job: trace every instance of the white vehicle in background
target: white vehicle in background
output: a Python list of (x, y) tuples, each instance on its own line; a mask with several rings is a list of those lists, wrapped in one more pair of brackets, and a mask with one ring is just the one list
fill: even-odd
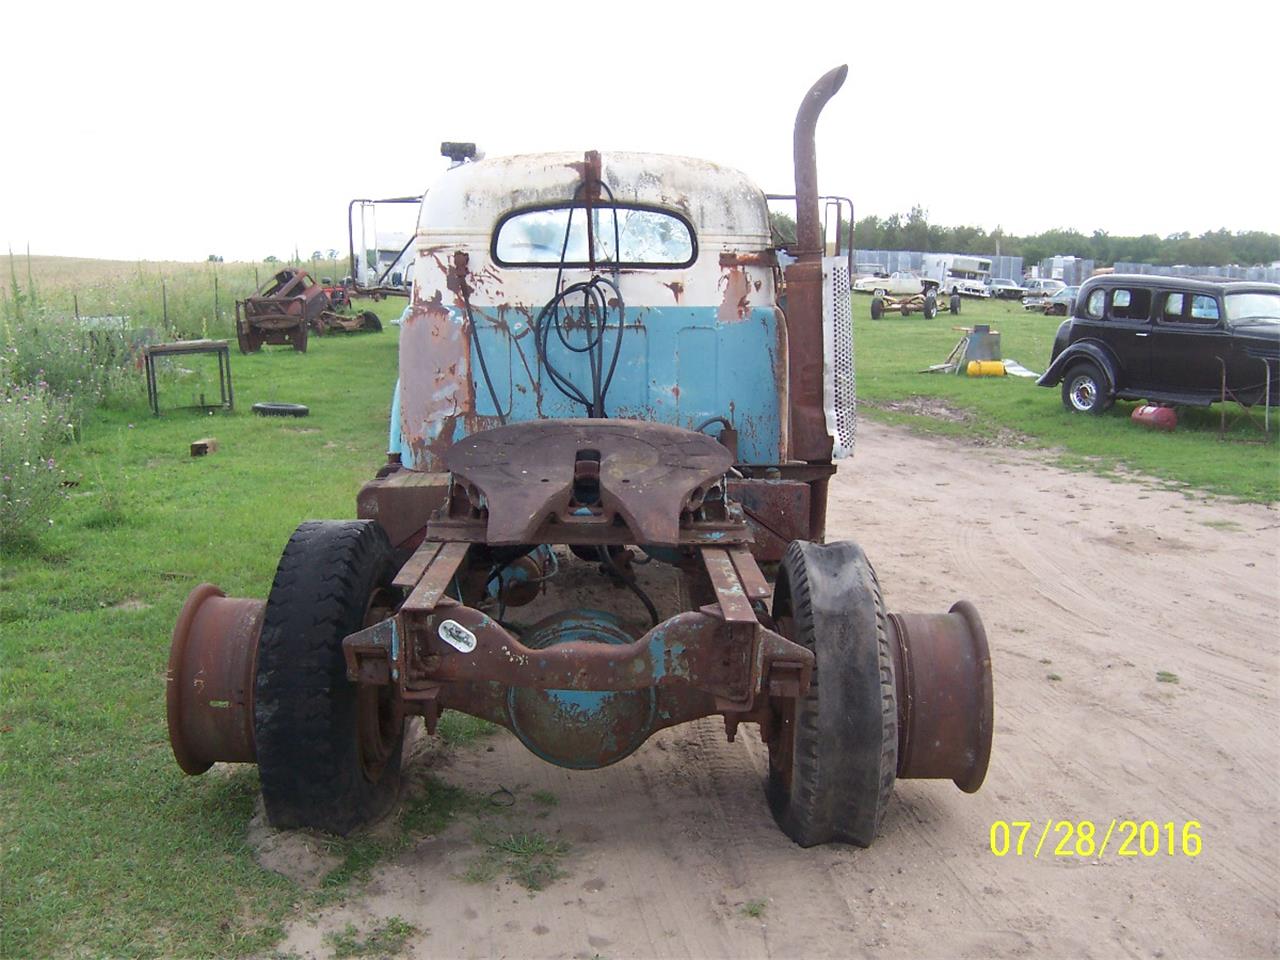
[(1048, 297), (1065, 288), (1067, 284), (1062, 280), (1049, 278), (1029, 278), (1024, 281), (1024, 287), (1027, 297)]
[(995, 298), (1021, 300), (1026, 294), (1025, 288), (1012, 280), (1003, 278), (996, 278), (992, 277), (989, 286), (990, 295)]
[(876, 295), (909, 296), (926, 293), (930, 290), (938, 290), (938, 283), (930, 278), (922, 278), (908, 272), (898, 271), (885, 276), (872, 276), (860, 278), (853, 283), (853, 291)]
[(943, 293), (986, 298), (990, 298), (991, 259), (972, 255), (942, 254), (926, 254), (923, 259), (923, 272), (938, 283)]

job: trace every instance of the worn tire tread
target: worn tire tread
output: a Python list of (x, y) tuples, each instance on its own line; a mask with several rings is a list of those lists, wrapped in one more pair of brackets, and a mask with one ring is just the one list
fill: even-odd
[(366, 607), (374, 589), (390, 580), (391, 550), (381, 526), (367, 521), (308, 521), (298, 526), (281, 556), (266, 606), (256, 674), (254, 724), (261, 785), (268, 821), (277, 828), (315, 828), (343, 835), (388, 811), (398, 792), (400, 751), (395, 749), (376, 784), (363, 774), (356, 742), (355, 712), (356, 686), (347, 680), (341, 639), (363, 626)]
[[(791, 543), (780, 570), (775, 617), (785, 608), (791, 612), (797, 627), (797, 641), (815, 652), (817, 661), (808, 694), (798, 703), (791, 791), (771, 776), (767, 791), (772, 810), (781, 828), (800, 845), (807, 847), (836, 840), (869, 847), (879, 829), (897, 776), (897, 702), (887, 618), (877, 577), (862, 551), (853, 544), (818, 545)], [(874, 608), (874, 638), (861, 633), (852, 638), (854, 645), (874, 644), (877, 702), (853, 703), (849, 712), (822, 711), (822, 690), (841, 684), (847, 691), (864, 685), (870, 695), (871, 679), (859, 676), (864, 666), (823, 641), (814, 626), (815, 587), (808, 572), (807, 552), (834, 548), (845, 551), (866, 570), (864, 587)], [(860, 727), (879, 728), (874, 760), (855, 761), (848, 744)], [(842, 598), (822, 597), (818, 602), (830, 608)]]

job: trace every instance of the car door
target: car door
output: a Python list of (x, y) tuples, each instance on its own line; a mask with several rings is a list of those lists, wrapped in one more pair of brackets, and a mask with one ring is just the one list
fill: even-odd
[(1092, 336), (1107, 345), (1116, 358), (1120, 368), (1118, 390), (1125, 391), (1149, 387), (1151, 375), (1150, 319), (1151, 289), (1139, 286), (1108, 289), (1100, 287), (1091, 291), (1088, 301), (1077, 312), (1077, 323), (1082, 314), (1090, 328)]
[(1215, 294), (1194, 292), (1158, 290), (1156, 294), (1152, 335), (1152, 386), (1168, 394), (1220, 395), (1224, 363), (1229, 360), (1231, 343), (1222, 318), (1220, 305)]

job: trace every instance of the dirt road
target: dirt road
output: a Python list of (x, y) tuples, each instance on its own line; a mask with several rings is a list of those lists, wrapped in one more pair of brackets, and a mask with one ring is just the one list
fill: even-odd
[[(570, 843), (564, 877), (535, 895), (504, 879), (479, 886), (459, 881), (475, 851), (463, 827), (423, 841), (343, 906), (293, 924), (284, 950), (325, 957), (325, 932), (399, 915), (419, 929), (405, 949), (413, 957), (648, 957), (1053, 956), (1146, 957), (1275, 956), (1280, 947), (1280, 727), (1276, 688), (1280, 667), (1280, 510), (1212, 501), (1048, 467), (1040, 455), (920, 437), (866, 423), (854, 461), (842, 467), (832, 490), (829, 537), (858, 539), (877, 567), (890, 610), (941, 612), (959, 597), (973, 600), (986, 620), (994, 659), (996, 719), (991, 768), (982, 792), (968, 797), (946, 782), (900, 782), (881, 837), (870, 850), (838, 846), (801, 850), (777, 831), (763, 799), (766, 752), (752, 732), (730, 745), (712, 720), (664, 732), (629, 759), (604, 771), (575, 773), (544, 765), (504, 732), (437, 771), (442, 778), (484, 792), (506, 786), (523, 798), (542, 790), (558, 799), (535, 828)], [(1104, 858), (1052, 857), (1053, 837), (1035, 859), (1031, 847), (1047, 820), (1096, 821), (1101, 835), (1113, 818), (1203, 824), (1200, 856), (1116, 857), (1117, 836)], [(1024, 857), (995, 858), (988, 846), (996, 820), (1033, 822)]]

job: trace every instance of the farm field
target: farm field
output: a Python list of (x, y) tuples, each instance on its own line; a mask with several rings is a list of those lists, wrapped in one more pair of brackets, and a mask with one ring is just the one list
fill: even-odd
[[(71, 487), (36, 544), (6, 552), (0, 577), (0, 813), (3, 829), (0, 956), (340, 956), (366, 952), (415, 956), (922, 956), (939, 948), (963, 955), (1274, 955), (1280, 867), (1274, 786), (1277, 664), (1280, 465), (1276, 445), (1218, 443), (1216, 412), (1187, 418), (1175, 435), (1150, 435), (1127, 422), (1127, 404), (1100, 420), (1066, 416), (1054, 392), (1017, 379), (979, 380), (915, 372), (949, 353), (958, 323), (991, 322), (1003, 335), (1006, 355), (1041, 370), (1057, 321), (1000, 304), (966, 305), (961, 317), (866, 319), (867, 298), (855, 298), (861, 395), (868, 403), (857, 454), (834, 483), (829, 537), (859, 539), (877, 565), (891, 609), (942, 609), (961, 596), (979, 605), (991, 635), (996, 676), (996, 737), (987, 787), (973, 798), (937, 782), (902, 784), (875, 847), (798, 849), (776, 831), (763, 799), (764, 750), (753, 733), (727, 745), (719, 725), (707, 721), (661, 733), (624, 763), (592, 774), (545, 767), (505, 733), (453, 721), (441, 748), (419, 742), (409, 763), (410, 793), (390, 821), (346, 840), (267, 831), (256, 812), (256, 772), (227, 768), (189, 779), (173, 763), (164, 722), (164, 676), (172, 620), (190, 588), (207, 579), (233, 595), (265, 597), (282, 545), (300, 520), (352, 516), (355, 492), (383, 459), (398, 334), (313, 339), (308, 353), (233, 354), (235, 414), (149, 413), (140, 394), (86, 416), (79, 441), (59, 453)], [(1109, 820), (1201, 821), (1200, 856), (994, 857), (989, 840), (994, 820)], [(310, 418), (255, 419), (248, 407), (259, 399), (308, 403)], [(203, 380), (180, 371), (160, 388), (185, 403)], [(191, 440), (216, 436), (218, 452), (193, 460)], [(38, 280), (50, 301), (79, 281)], [(377, 305), (389, 320), (401, 303)]]

